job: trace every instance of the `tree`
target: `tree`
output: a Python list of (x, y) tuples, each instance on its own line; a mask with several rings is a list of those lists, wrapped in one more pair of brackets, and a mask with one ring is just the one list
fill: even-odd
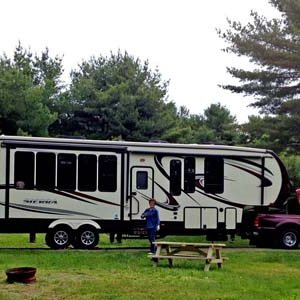
[(236, 117), (231, 115), (229, 110), (225, 107), (218, 103), (217, 104), (213, 104), (204, 111), (204, 123), (209, 129), (213, 130), (214, 134), (215, 141), (218, 142), (228, 144), (234, 144), (238, 143), (238, 135), (239, 135), (237, 122)]
[(71, 129), (71, 134), (83, 135), (90, 138), (107, 139), (117, 139), (143, 141), (147, 141), (153, 139), (161, 138), (171, 125), (176, 116), (176, 108), (173, 102), (167, 102), (167, 90), (168, 82), (162, 80), (161, 75), (157, 70), (151, 71), (147, 61), (143, 63), (126, 52), (122, 54), (119, 50), (117, 54), (111, 53), (110, 57), (101, 56), (97, 58), (93, 57), (88, 61), (83, 62), (79, 67), (79, 70), (73, 70), (71, 75), (72, 79), (70, 90), (70, 102), (72, 105), (72, 112), (65, 118), (63, 128), (60, 128), (60, 133), (68, 134), (68, 129), (72, 123)]
[(293, 185), (294, 188), (299, 188), (300, 186), (300, 156), (298, 155), (292, 154), (285, 152), (284, 151), (281, 155), (281, 159), (282, 159), (289, 172)]
[(273, 117), (265, 116), (266, 117), (256, 116), (250, 116), (248, 123), (241, 125), (241, 130), (243, 133), (243, 138), (242, 144), (252, 147), (265, 148), (272, 149), (275, 151), (280, 151), (282, 148), (282, 146), (277, 138), (277, 132), (276, 123), (274, 123)]
[(53, 59), (50, 58), (48, 49), (42, 52), (40, 56), (32, 54), (29, 50), (25, 50), (20, 43), (15, 50), (12, 60), (4, 54), (0, 57), (0, 131), (4, 134), (24, 134), (44, 136), (48, 136), (48, 126), (57, 119), (56, 107), (59, 102), (59, 95), (61, 88), (59, 79), (62, 72), (62, 68), (61, 59), (57, 57)]
[(251, 12), (253, 21), (245, 25), (243, 25), (239, 22), (229, 20), (229, 28), (226, 32), (219, 31), (219, 35), (229, 44), (226, 51), (242, 56), (248, 57), (258, 68), (249, 71), (233, 67), (227, 69), (232, 76), (239, 79), (242, 85), (223, 85), (224, 88), (237, 93), (243, 93), (254, 96), (256, 100), (250, 105), (260, 108), (263, 113), (277, 114), (282, 104), (287, 101), (294, 99), (298, 99), (300, 90), (300, 66), (299, 62), (300, 54), (300, 24), (299, 20), (300, 6), (300, 0), (270, 0), (269, 2), (282, 13), (282, 18), (269, 20), (255, 12)]
[(249, 105), (259, 108), (261, 113), (266, 114), (267, 118), (264, 120), (269, 127), (262, 127), (267, 131), (273, 131), (272, 135), (264, 134), (264, 141), (269, 138), (275, 142), (273, 148), (277, 148), (282, 149), (295, 142), (299, 142), (300, 121), (299, 116), (300, 74), (300, 23), (299, 19), (300, 9), (300, 0), (269, 0), (270, 4), (281, 12), (281, 18), (269, 20), (255, 12), (251, 13), (253, 20), (244, 26), (239, 22), (229, 20), (229, 28), (226, 32), (219, 31), (219, 34), (228, 44), (226, 51), (242, 56), (248, 57), (251, 62), (257, 67), (252, 70), (245, 70), (240, 68), (228, 67), (227, 69), (229, 73), (240, 81), (241, 85), (224, 85), (223, 87), (236, 93), (241, 93), (254, 96), (255, 101)]
[(177, 117), (177, 121), (173, 127), (167, 133), (167, 140), (174, 142), (187, 143), (213, 143), (236, 144), (240, 142), (240, 134), (239, 127), (236, 121), (236, 118), (230, 114), (230, 111), (219, 103), (210, 105), (205, 111), (203, 115), (190, 114), (189, 110), (185, 107), (180, 107)]
[(205, 143), (214, 140), (214, 132), (208, 128), (204, 124), (202, 115), (190, 114), (189, 110), (185, 106), (181, 106), (177, 114), (176, 120), (171, 128), (165, 133), (164, 139), (170, 142), (177, 143)]

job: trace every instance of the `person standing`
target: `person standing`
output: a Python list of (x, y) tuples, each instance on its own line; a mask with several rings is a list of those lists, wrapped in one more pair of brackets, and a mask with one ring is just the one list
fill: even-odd
[(151, 254), (154, 254), (156, 250), (156, 247), (154, 243), (155, 241), (156, 236), (156, 232), (159, 231), (160, 227), (160, 222), (158, 210), (155, 208), (156, 202), (157, 201), (153, 198), (149, 200), (149, 208), (146, 209), (141, 216), (142, 218), (146, 219), (146, 225), (148, 236), (148, 237), (150, 244), (150, 250)]

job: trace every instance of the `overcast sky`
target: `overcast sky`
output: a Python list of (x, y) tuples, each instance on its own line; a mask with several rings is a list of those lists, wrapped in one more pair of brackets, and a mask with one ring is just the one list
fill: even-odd
[(24, 47), (38, 53), (48, 47), (52, 56), (62, 56), (67, 78), (68, 72), (84, 60), (88, 60), (92, 55), (109, 55), (110, 51), (115, 52), (119, 49), (143, 60), (148, 59), (153, 70), (157, 67), (165, 80), (170, 80), (169, 91), (169, 99), (175, 102), (177, 107), (184, 105), (194, 114), (202, 113), (210, 104), (219, 102), (230, 110), (240, 123), (247, 121), (249, 115), (256, 113), (252, 108), (247, 107), (251, 100), (240, 95), (235, 95), (218, 87), (218, 84), (233, 83), (233, 79), (226, 73), (226, 66), (241, 66), (245, 63), (234, 56), (222, 52), (225, 43), (217, 36), (216, 28), (227, 29), (226, 17), (246, 22), (249, 18), (250, 10), (255, 10), (268, 17), (278, 16), (277, 11), (272, 8), (267, 0), (108, 0), (0, 0), (1, 15), (0, 20), (0, 52), (10, 56), (20, 40)]

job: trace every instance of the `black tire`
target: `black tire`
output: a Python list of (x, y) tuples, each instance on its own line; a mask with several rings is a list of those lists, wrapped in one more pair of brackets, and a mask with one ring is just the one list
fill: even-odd
[(98, 245), (99, 241), (99, 236), (98, 232), (94, 227), (90, 226), (83, 226), (76, 231), (75, 238), (74, 248), (85, 249), (90, 249), (94, 248)]
[(66, 248), (72, 243), (73, 239), (73, 234), (71, 228), (70, 228), (66, 226), (63, 226), (59, 225), (61, 226), (57, 226), (54, 228), (49, 230), (46, 234), (45, 239), (46, 243), (50, 248), (55, 249), (64, 249)]
[(284, 228), (279, 231), (279, 236), (278, 243), (280, 248), (289, 249), (294, 249), (298, 248), (299, 242), (299, 232), (297, 229), (293, 228)]

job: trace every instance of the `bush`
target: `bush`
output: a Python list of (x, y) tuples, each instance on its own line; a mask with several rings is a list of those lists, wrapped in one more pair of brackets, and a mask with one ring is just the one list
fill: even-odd
[(293, 183), (293, 187), (296, 188), (300, 188), (300, 155), (294, 154), (289, 154), (285, 152), (280, 155), (280, 156), (288, 170), (290, 177)]

